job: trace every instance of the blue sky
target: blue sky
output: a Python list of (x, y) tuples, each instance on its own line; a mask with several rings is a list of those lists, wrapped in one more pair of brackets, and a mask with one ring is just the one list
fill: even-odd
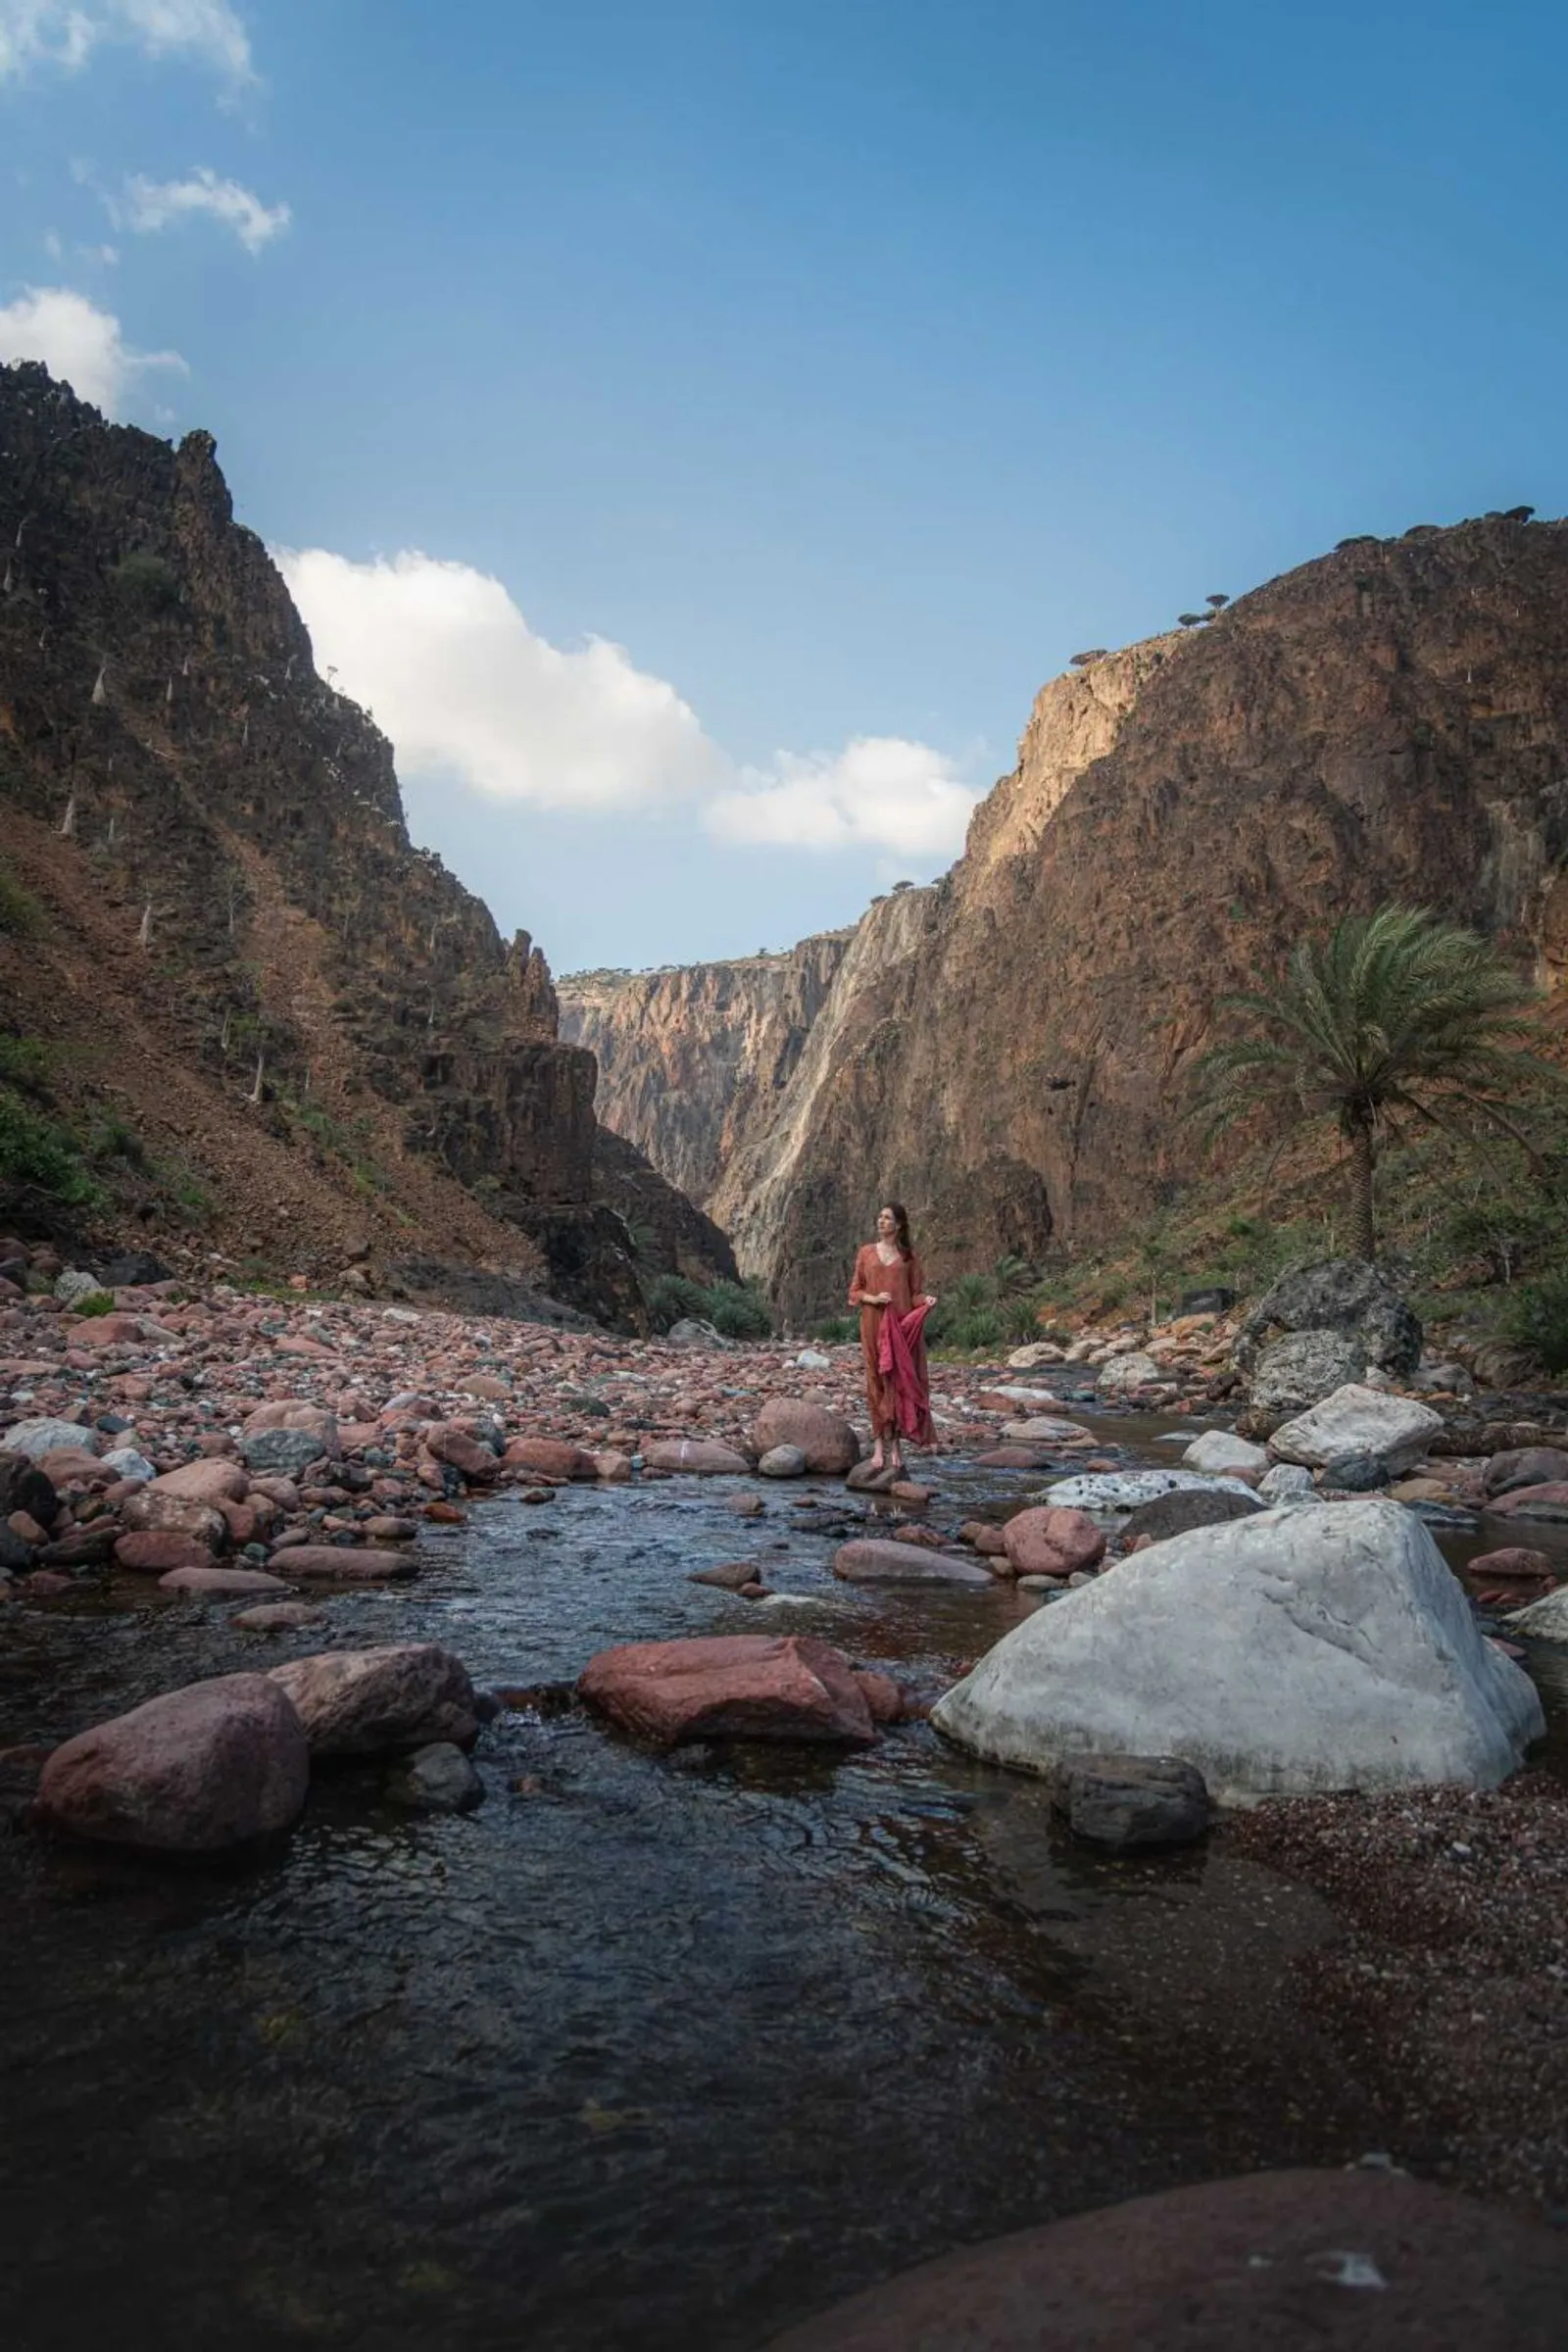
[(872, 891), (949, 862), (972, 797), (1008, 766), (1034, 692), (1078, 648), (1147, 635), (1213, 590), (1236, 594), (1343, 537), (1515, 504), (1565, 510), (1564, 12), (1516, 4), (1057, 5), (1049, 0), (478, 0), (463, 9), (371, 0), (0, 0), (0, 356), (49, 356), (133, 422), (215, 431), (240, 514), (285, 557), (319, 653), (395, 736), (413, 828), (563, 969), (738, 954), (855, 917)]

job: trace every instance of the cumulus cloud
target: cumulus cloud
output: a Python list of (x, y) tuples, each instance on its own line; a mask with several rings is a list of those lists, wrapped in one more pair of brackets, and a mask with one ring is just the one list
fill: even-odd
[(96, 49), (107, 43), (130, 44), (154, 59), (182, 53), (213, 68), (233, 84), (252, 78), (251, 49), (244, 24), (229, 0), (0, 0), (0, 80), (45, 64), (73, 72), (84, 65)]
[(292, 213), (286, 202), (269, 208), (253, 192), (231, 179), (220, 179), (211, 168), (199, 167), (186, 179), (156, 183), (139, 174), (127, 179), (122, 200), (111, 200), (109, 209), (116, 225), (150, 234), (190, 217), (207, 216), (231, 229), (253, 257), (291, 224)]
[(373, 710), (410, 774), (455, 776), (486, 797), (546, 807), (605, 809), (645, 807), (700, 791), (719, 780), (723, 762), (690, 708), (667, 682), (638, 670), (622, 649), (598, 637), (564, 652), (532, 630), (501, 582), (469, 566), (411, 552), (363, 564), (318, 549), (278, 552), (277, 560), (314, 639), (319, 662), (332, 664), (345, 691)]
[(176, 352), (141, 353), (124, 343), (119, 318), (71, 289), (28, 287), (14, 303), (0, 307), (0, 361), (41, 360), (52, 373), (70, 383), (80, 397), (115, 417), (138, 378), (152, 370), (189, 371), (183, 359)]
[(873, 847), (906, 853), (912, 859), (954, 856), (961, 849), (968, 820), (980, 795), (962, 781), (950, 758), (920, 742), (893, 737), (857, 737), (836, 755), (798, 756), (780, 752), (771, 772), (746, 768), (736, 787), (717, 794), (705, 813), (708, 829), (720, 839), (752, 845), (830, 850)]
[(780, 755), (770, 769), (739, 768), (706, 733), (693, 710), (668, 683), (638, 669), (623, 649), (600, 638), (564, 651), (534, 632), (501, 582), (468, 566), (412, 552), (362, 564), (317, 549), (274, 552), (323, 665), (330, 664), (342, 689), (374, 711), (408, 776), (460, 782), (493, 801), (596, 811), (644, 810), (685, 802), (714, 836), (737, 844), (833, 851), (877, 848), (915, 859), (950, 857), (959, 848), (976, 796), (945, 756), (918, 742), (859, 737), (832, 758)]

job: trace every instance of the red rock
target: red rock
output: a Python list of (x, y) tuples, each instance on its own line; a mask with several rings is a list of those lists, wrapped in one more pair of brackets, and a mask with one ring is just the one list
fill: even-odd
[(892, 1498), (907, 1507), (918, 1508), (927, 1506), (933, 1498), (931, 1489), (906, 1480), (900, 1480), (895, 1482), (889, 1491)]
[(1387, 2171), (1353, 2168), (1256, 2174), (1147, 2195), (952, 2252), (874, 2286), (772, 2340), (767, 2352), (1380, 2352), (1395, 2345), (1416, 2352), (1559, 2352), (1568, 2294), (1568, 2240), (1533, 2218)]
[(58, 1489), (70, 1485), (96, 1482), (105, 1485), (112, 1483), (115, 1474), (105, 1469), (103, 1463), (94, 1455), (81, 1448), (64, 1447), (42, 1456), (36, 1465)]
[(440, 1499), (428, 1502), (422, 1506), (422, 1516), (432, 1523), (461, 1526), (466, 1524), (466, 1515), (459, 1506)]
[(1062, 1577), (1094, 1567), (1105, 1554), (1106, 1537), (1082, 1510), (1047, 1506), (1026, 1509), (1005, 1522), (1003, 1532), (1006, 1556), (1016, 1574)]
[(977, 1457), (978, 1466), (1022, 1471), (1042, 1471), (1050, 1466), (1050, 1455), (1028, 1447), (1010, 1445), (1004, 1445), (993, 1448)]
[(510, 1441), (503, 1460), (509, 1468), (524, 1470), (536, 1476), (564, 1480), (591, 1480), (599, 1476), (594, 1457), (572, 1443), (548, 1438), (520, 1437)]
[(236, 1597), (285, 1592), (288, 1589), (283, 1580), (260, 1570), (224, 1569), (207, 1566), (183, 1566), (162, 1575), (159, 1580), (161, 1590), (232, 1596)]
[(72, 1335), (73, 1345), (96, 1350), (144, 1342), (149, 1336), (160, 1337), (157, 1325), (148, 1326), (148, 1319), (132, 1313), (112, 1312), (99, 1317), (91, 1318), (74, 1329)]
[(904, 1695), (900, 1687), (891, 1677), (876, 1670), (853, 1668), (854, 1678), (865, 1699), (868, 1711), (874, 1724), (883, 1725), (897, 1723), (904, 1716)]
[(9, 1514), (6, 1523), (11, 1532), (24, 1543), (38, 1546), (47, 1541), (47, 1531), (25, 1510), (16, 1510)]
[(795, 1446), (805, 1455), (808, 1472), (813, 1475), (843, 1476), (859, 1460), (859, 1443), (849, 1421), (810, 1400), (772, 1396), (763, 1403), (752, 1427), (752, 1443), (760, 1455), (779, 1446)]
[(330, 1545), (307, 1543), (274, 1548), (273, 1557), (285, 1566), (290, 1579), (313, 1581), (366, 1582), (406, 1581), (416, 1574), (417, 1561), (409, 1551), (377, 1547)]
[(832, 1645), (808, 1637), (736, 1636), (628, 1644), (603, 1651), (591, 1659), (577, 1686), (581, 1696), (624, 1729), (667, 1746), (700, 1740), (730, 1738), (866, 1745), (875, 1738), (866, 1698), (848, 1663)]
[(300, 1629), (322, 1615), (321, 1607), (298, 1600), (264, 1602), (257, 1606), (236, 1612), (228, 1622), (244, 1630), (251, 1631), (282, 1631)]
[(417, 1534), (417, 1523), (411, 1519), (384, 1515), (370, 1515), (360, 1524), (368, 1544), (401, 1544), (415, 1540)]
[(75, 1581), (70, 1574), (50, 1569), (39, 1569), (21, 1580), (30, 1595), (44, 1597), (55, 1596), (74, 1591)]
[(607, 1483), (624, 1483), (630, 1480), (632, 1473), (632, 1462), (625, 1452), (617, 1450), (606, 1450), (590, 1454), (597, 1480)]
[(310, 1779), (305, 1728), (285, 1692), (262, 1676), (236, 1675), (188, 1686), (79, 1735), (53, 1752), (44, 1768), (37, 1798), (40, 1819), (48, 1826), (76, 1837), (166, 1851), (214, 1852), (281, 1829), (298, 1816)]
[(182, 1570), (211, 1569), (214, 1557), (209, 1546), (192, 1537), (171, 1530), (152, 1530), (138, 1533), (122, 1533), (116, 1541), (113, 1556), (116, 1566), (130, 1572), (160, 1575)]
[(424, 1431), (425, 1448), (435, 1460), (457, 1470), (468, 1483), (489, 1484), (499, 1476), (502, 1466), (500, 1457), (452, 1424), (439, 1424)]
[(216, 1505), (225, 1500), (240, 1502), (246, 1498), (250, 1484), (247, 1472), (238, 1462), (218, 1457), (209, 1457), (193, 1461), (154, 1479), (145, 1492), (190, 1497)]
[(1559, 1513), (1568, 1518), (1568, 1481), (1555, 1480), (1514, 1490), (1489, 1499), (1485, 1505), (1486, 1515), (1510, 1517), (1516, 1515), (1530, 1517), (1535, 1510), (1553, 1517)]
[(122, 1514), (122, 1525), (127, 1533), (159, 1532), (184, 1535), (204, 1544), (211, 1553), (224, 1548), (228, 1531), (221, 1515), (215, 1507), (196, 1498), (157, 1490), (156, 1482), (130, 1498)]
[(960, 1539), (983, 1556), (1002, 1557), (1005, 1555), (1005, 1544), (1001, 1527), (988, 1522), (969, 1521), (963, 1524), (959, 1531)]
[(929, 1550), (917, 1544), (859, 1538), (839, 1547), (833, 1558), (833, 1574), (846, 1581), (860, 1583), (940, 1583), (977, 1587), (991, 1584), (989, 1572), (968, 1560)]
[(1542, 1551), (1521, 1546), (1506, 1546), (1473, 1558), (1465, 1565), (1464, 1574), (1486, 1580), (1548, 1580), (1556, 1578), (1557, 1569), (1550, 1556)]
[(304, 1725), (312, 1754), (361, 1754), (416, 1747), (439, 1740), (470, 1745), (478, 1731), (474, 1689), (466, 1668), (454, 1654), (437, 1644), (425, 1642), (318, 1653), (272, 1668), (269, 1679), (286, 1693)]

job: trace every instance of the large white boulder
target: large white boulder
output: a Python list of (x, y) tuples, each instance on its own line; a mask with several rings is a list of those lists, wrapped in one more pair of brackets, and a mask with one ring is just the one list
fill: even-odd
[(1538, 1639), (1568, 1643), (1568, 1584), (1520, 1609), (1509, 1613), (1507, 1623), (1518, 1631)]
[(1442, 1415), (1416, 1400), (1352, 1381), (1274, 1431), (1268, 1450), (1275, 1459), (1318, 1469), (1358, 1456), (1376, 1459), (1393, 1476), (1422, 1458), (1445, 1426)]
[(1103, 1750), (1179, 1756), (1197, 1766), (1221, 1803), (1351, 1788), (1373, 1791), (1434, 1782), (1490, 1788), (1514, 1769), (1544, 1722), (1531, 1680), (1477, 1632), (1466, 1599), (1422, 1522), (1396, 1502), (1375, 1498), (1283, 1508), (1173, 1538), (1132, 1556), (1015, 1628), (938, 1705), (931, 1720), (954, 1742), (995, 1762), (1044, 1774), (1070, 1756)]
[(1143, 1389), (1157, 1385), (1168, 1377), (1163, 1369), (1152, 1357), (1141, 1350), (1111, 1356), (1098, 1371), (1097, 1392), (1103, 1398), (1121, 1397)]

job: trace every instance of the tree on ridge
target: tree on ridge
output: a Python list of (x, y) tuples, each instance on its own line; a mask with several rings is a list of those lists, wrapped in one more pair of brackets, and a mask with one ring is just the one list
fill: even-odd
[(1342, 920), (1325, 941), (1305, 940), (1295, 948), (1275, 988), (1222, 998), (1220, 1007), (1242, 1015), (1248, 1033), (1212, 1048), (1199, 1062), (1196, 1108), (1211, 1137), (1252, 1115), (1269, 1114), (1282, 1145), (1304, 1125), (1331, 1118), (1345, 1141), (1350, 1163), (1352, 1232), (1357, 1255), (1375, 1257), (1374, 1170), (1381, 1146), (1409, 1120), (1453, 1133), (1493, 1123), (1532, 1150), (1511, 1111), (1524, 1088), (1560, 1077), (1526, 1049), (1536, 1030), (1528, 1011), (1539, 993), (1482, 938), (1424, 909), (1395, 905)]

